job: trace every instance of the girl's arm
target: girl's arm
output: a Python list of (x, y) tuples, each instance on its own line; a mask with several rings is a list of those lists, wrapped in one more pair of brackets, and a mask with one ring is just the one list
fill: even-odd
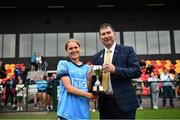
[(77, 88), (73, 86), (72, 87), (70, 80), (68, 76), (63, 76), (65, 77), (61, 77), (61, 80), (63, 84), (65, 87), (65, 88), (67, 91), (68, 92), (75, 95), (79, 96), (86, 97), (92, 100), (95, 99), (94, 95), (92, 93), (86, 92)]

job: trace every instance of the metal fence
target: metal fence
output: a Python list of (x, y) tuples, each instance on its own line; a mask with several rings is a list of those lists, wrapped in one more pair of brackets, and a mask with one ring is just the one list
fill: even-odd
[[(39, 100), (38, 96), (39, 92), (37, 88), (37, 83), (32, 84), (31, 81), (26, 81), (24, 86), (25, 90), (23, 98), (23, 111), (26, 112), (33, 111), (31, 112), (38, 111), (47, 111), (46, 107), (48, 106), (43, 106), (44, 108), (42, 109), (41, 110), (39, 105), (41, 104), (40, 98)], [(16, 92), (13, 96), (10, 92), (9, 96), (8, 103), (9, 104), (5, 105), (4, 102), (6, 96), (2, 93), (0, 93), (0, 112), (13, 112), (17, 111), (17, 100), (16, 96), (18, 93)], [(52, 86), (52, 90), (51, 97), (52, 97), (51, 101), (53, 109), (53, 111), (57, 111), (58, 96), (59, 92), (58, 85), (59, 87), (59, 80), (55, 79), (51, 81), (50, 81)], [(157, 82), (159, 83), (163, 83), (168, 81), (157, 81), (151, 82), (145, 81), (147, 82), (141, 81), (133, 81), (133, 84), (137, 83), (146, 84), (146, 88), (147, 86), (149, 90), (149, 94), (145, 97), (148, 98), (149, 98), (148, 104), (150, 105), (150, 108), (153, 108), (152, 101), (152, 90), (151, 83)], [(97, 109), (97, 101), (93, 101), (91, 105), (91, 107)], [(175, 106), (176, 106), (180, 107), (180, 102), (178, 101), (180, 100), (176, 101)], [(38, 106), (34, 106), (35, 104), (35, 99), (34, 97), (38, 98), (36, 100), (36, 105)], [(41, 84), (47, 84), (45, 83), (38, 83)], [(161, 92), (163, 92), (162, 89)], [(46, 98), (45, 100), (47, 100)], [(160, 97), (161, 99), (161, 96)], [(14, 105), (16, 106), (13, 106)]]

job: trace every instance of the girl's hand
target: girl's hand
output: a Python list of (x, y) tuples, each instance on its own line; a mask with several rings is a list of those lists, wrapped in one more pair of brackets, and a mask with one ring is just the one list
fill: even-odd
[(92, 93), (88, 93), (88, 98), (91, 100), (95, 100), (97, 97), (97, 95), (93, 95)]

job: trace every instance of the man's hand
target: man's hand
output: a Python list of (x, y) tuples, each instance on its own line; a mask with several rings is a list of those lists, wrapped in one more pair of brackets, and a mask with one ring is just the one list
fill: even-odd
[(103, 73), (108, 73), (106, 72), (113, 73), (115, 72), (115, 66), (112, 64), (104, 64), (103, 67)]

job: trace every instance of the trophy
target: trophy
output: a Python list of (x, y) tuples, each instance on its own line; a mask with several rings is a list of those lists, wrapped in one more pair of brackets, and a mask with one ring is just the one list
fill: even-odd
[(103, 92), (103, 87), (100, 81), (100, 79), (102, 76), (102, 66), (100, 65), (93, 65), (92, 68), (93, 73), (95, 76), (96, 80), (93, 86), (93, 90), (92, 88), (93, 93), (98, 93)]

